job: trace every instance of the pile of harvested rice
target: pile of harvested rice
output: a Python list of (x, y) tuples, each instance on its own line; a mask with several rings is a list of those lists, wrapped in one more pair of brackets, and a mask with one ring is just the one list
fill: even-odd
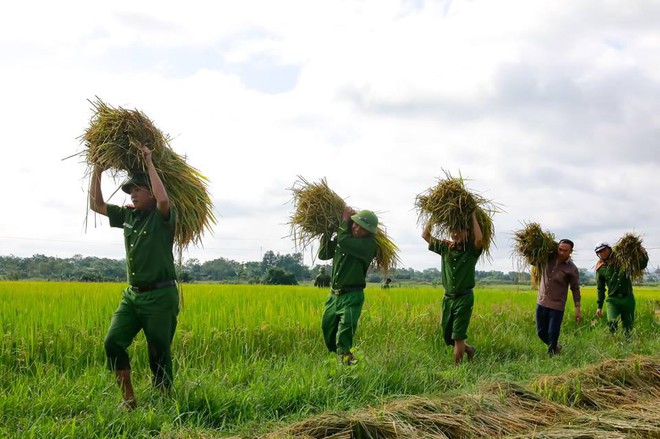
[(558, 243), (552, 233), (547, 231), (543, 231), (539, 223), (533, 222), (524, 224), (523, 229), (514, 232), (513, 240), (514, 244), (513, 253), (518, 262), (520, 272), (527, 266), (531, 266), (531, 277), (532, 285), (538, 286), (542, 269), (547, 265), (549, 260), (557, 255), (557, 251)]
[(445, 179), (439, 179), (435, 186), (416, 196), (415, 205), (418, 212), (418, 223), (422, 225), (431, 224), (431, 235), (447, 239), (452, 231), (467, 230), (472, 234), (472, 213), (476, 214), (477, 221), (481, 229), (483, 237), (483, 255), (490, 256), (490, 248), (494, 241), (494, 226), (492, 218), (494, 214), (500, 211), (494, 203), (478, 194), (468, 190), (462, 177), (454, 178), (449, 172), (445, 171)]
[(615, 409), (623, 404), (635, 405), (642, 399), (651, 399), (660, 400), (660, 362), (657, 358), (636, 356), (628, 359), (616, 359), (606, 360), (599, 364), (572, 371), (556, 376), (548, 375), (537, 378), (532, 384), (533, 390), (542, 397), (564, 405), (589, 409)]
[(139, 146), (144, 145), (152, 150), (152, 160), (167, 191), (173, 211), (176, 216), (175, 244), (180, 251), (187, 248), (189, 244), (201, 244), (201, 236), (205, 230), (209, 230), (216, 220), (212, 211), (212, 202), (207, 191), (208, 181), (199, 171), (187, 164), (185, 160), (171, 149), (168, 137), (161, 132), (146, 115), (139, 111), (112, 107), (98, 99), (92, 103), (94, 113), (87, 128), (81, 137), (86, 149), (81, 153), (89, 166), (85, 175), (90, 176), (95, 165), (110, 171), (115, 180), (124, 180), (125, 176), (140, 172), (146, 173), (146, 167)]
[[(329, 187), (324, 177), (318, 183), (310, 182), (300, 176), (290, 189), (292, 193), (292, 203), (294, 207), (294, 211), (289, 220), (290, 234), (296, 246), (302, 249), (307, 248), (311, 243), (324, 236), (332, 236), (337, 230), (341, 222), (342, 214), (346, 206), (346, 202)], [(395, 268), (399, 262), (398, 248), (388, 236), (384, 225), (379, 222), (378, 231), (375, 236), (377, 244), (377, 252), (374, 262), (374, 267), (383, 272), (387, 272)]]
[(627, 233), (617, 241), (613, 248), (614, 263), (619, 269), (624, 271), (633, 281), (641, 281), (644, 276), (645, 270), (648, 260), (648, 255), (642, 244), (642, 240), (638, 235), (631, 233)]
[(609, 360), (604, 363), (556, 376), (541, 377), (528, 388), (509, 382), (497, 382), (485, 385), (478, 394), (467, 394), (449, 398), (411, 397), (352, 412), (321, 414), (261, 437), (270, 439), (279, 438), (353, 438), (357, 437), (391, 439), (424, 437), (433, 439), (462, 438), (593, 438), (660, 437), (660, 363), (656, 357), (633, 357), (625, 360)]

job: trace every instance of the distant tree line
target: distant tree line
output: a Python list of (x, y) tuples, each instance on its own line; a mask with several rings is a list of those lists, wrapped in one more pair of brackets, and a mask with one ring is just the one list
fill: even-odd
[[(322, 266), (331, 272), (331, 265), (316, 264), (312, 267), (305, 266), (302, 253), (284, 254), (267, 251), (260, 261), (239, 262), (224, 258), (220, 258), (203, 262), (193, 258), (184, 260), (179, 270), (179, 279), (184, 282), (194, 282), (289, 284), (312, 281)], [(21, 280), (25, 279), (62, 281), (125, 282), (126, 278), (125, 260), (93, 257), (74, 256), (70, 258), (60, 258), (36, 254), (31, 257), (0, 256), (0, 279), (11, 280)], [(386, 276), (397, 282), (420, 282), (438, 285), (442, 282), (441, 270), (434, 268), (429, 268), (421, 271), (410, 268), (399, 268), (385, 275), (377, 271), (370, 270), (367, 276), (368, 282), (382, 282)], [(507, 272), (492, 270), (490, 271), (476, 271), (476, 279), (479, 284), (529, 284), (530, 279), (529, 273), (513, 271)], [(580, 275), (582, 284), (594, 284), (594, 276), (593, 271), (581, 268)], [(649, 273), (648, 280), (655, 281), (655, 276)]]
[(40, 254), (36, 254), (28, 258), (22, 258), (14, 256), (0, 256), (0, 278), (8, 280), (36, 279), (47, 280), (76, 281), (124, 281), (126, 277), (125, 261), (107, 258), (85, 257), (78, 255), (68, 258), (51, 257)]

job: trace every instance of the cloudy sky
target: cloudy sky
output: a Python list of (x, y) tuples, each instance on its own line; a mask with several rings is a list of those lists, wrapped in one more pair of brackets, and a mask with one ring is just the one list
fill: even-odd
[[(315, 182), (322, 177), (353, 206), (375, 210), (400, 248), (403, 266), (421, 269), (439, 266), (439, 257), (425, 249), (413, 204), (416, 195), (434, 185), (444, 170), (470, 178), (469, 187), (500, 204), (504, 211), (495, 217), (497, 244), (493, 259), (477, 269), (512, 271), (511, 234), (525, 221), (537, 221), (546, 229), (576, 242), (574, 258), (579, 267), (594, 267), (593, 244), (600, 240), (614, 241), (630, 230), (642, 234), (654, 267), (660, 264), (660, 40), (660, 2), (653, 0), (482, 0), (460, 1), (389, 0), (341, 1), (286, 0), (198, 1), (23, 1), (0, 5), (0, 73), (3, 213), (0, 222), (0, 254), (26, 257), (37, 253), (65, 257), (76, 254), (123, 258), (122, 234), (103, 218), (86, 217), (85, 165), (77, 158), (61, 160), (83, 149), (78, 139), (93, 116), (89, 99), (100, 98), (111, 105), (142, 110), (173, 138), (172, 147), (208, 177), (218, 223), (201, 248), (190, 249), (186, 256), (206, 260), (223, 257), (240, 261), (259, 260), (267, 249), (286, 254), (295, 251), (286, 223), (291, 212), (289, 189), (300, 175)], [(117, 186), (106, 178), (103, 191), (109, 196)], [(109, 202), (120, 204), (128, 200), (117, 194)]]

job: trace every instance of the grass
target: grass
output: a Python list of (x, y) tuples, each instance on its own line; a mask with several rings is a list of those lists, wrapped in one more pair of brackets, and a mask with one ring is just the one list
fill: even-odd
[(103, 339), (123, 286), (118, 284), (2, 282), (0, 290), (0, 437), (180, 437), (209, 437), (213, 435), (258, 435), (323, 413), (355, 410), (368, 406), (377, 407), (406, 396), (449, 397), (473, 391), (492, 381), (528, 382), (547, 374), (560, 374), (613, 358), (626, 358), (634, 354), (653, 356), (660, 352), (660, 327), (655, 313), (660, 304), (660, 289), (636, 287), (637, 310), (634, 334), (630, 340), (608, 333), (604, 320), (595, 320), (596, 300), (595, 289), (584, 287), (582, 311), (585, 321), (577, 325), (569, 302), (560, 340), (565, 349), (559, 357), (549, 358), (536, 336), (534, 322), (535, 292), (525, 286), (476, 289), (475, 307), (469, 335), (478, 350), (476, 363), (455, 367), (438, 330), (442, 290), (438, 288), (366, 289), (366, 302), (356, 338), (359, 363), (356, 368), (339, 367), (334, 356), (325, 352), (320, 329), (320, 319), (327, 292), (309, 286), (185, 285), (185, 302), (174, 343), (176, 393), (167, 399), (151, 389), (144, 337), (139, 335), (131, 351), (139, 408), (133, 413), (118, 412), (119, 394), (109, 373), (104, 368)]

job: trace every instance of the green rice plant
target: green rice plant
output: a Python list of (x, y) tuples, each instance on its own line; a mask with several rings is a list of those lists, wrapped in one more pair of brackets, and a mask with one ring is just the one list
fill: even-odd
[[(139, 408), (130, 414), (116, 409), (121, 397), (111, 373), (106, 369), (103, 341), (125, 284), (38, 282), (0, 282), (0, 436), (113, 438), (134, 437), (262, 437), (270, 432), (285, 436), (302, 423), (316, 429), (315, 418), (325, 419), (334, 412), (336, 425), (363, 432), (390, 431), (383, 423), (416, 429), (417, 437), (432, 437), (446, 425), (469, 430), (472, 438), (491, 430), (500, 422), (512, 430), (532, 425), (519, 435), (556, 426), (550, 421), (563, 410), (589, 410), (588, 401), (610, 401), (601, 407), (612, 406), (618, 394), (623, 402), (645, 402), (649, 409), (618, 417), (607, 411), (607, 418), (626, 428), (640, 428), (643, 419), (650, 438), (659, 427), (649, 421), (654, 405), (650, 399), (658, 389), (658, 356), (660, 340), (654, 305), (660, 296), (657, 286), (636, 289), (636, 326), (630, 339), (611, 337), (603, 320), (593, 326), (565, 318), (561, 333), (562, 355), (548, 358), (544, 344), (537, 339), (533, 317), (537, 294), (521, 286), (475, 287), (475, 303), (469, 330), (470, 343), (477, 347), (476, 361), (456, 367), (439, 331), (442, 290), (436, 287), (403, 287), (381, 290), (379, 284), (369, 284), (355, 343), (359, 364), (352, 368), (341, 366), (323, 343), (319, 326), (327, 293), (310, 286), (229, 285), (186, 284), (186, 306), (179, 315), (173, 346), (175, 381), (172, 395), (165, 397), (151, 387), (147, 345), (141, 333), (129, 349)], [(596, 288), (582, 288), (582, 311), (585, 316), (596, 313)], [(602, 427), (589, 417), (571, 417), (563, 420), (588, 432)], [(534, 382), (549, 375), (548, 386), (535, 391)], [(574, 407), (557, 405), (562, 397)], [(637, 414), (639, 422), (635, 425), (629, 416)]]
[(462, 176), (454, 177), (447, 171), (445, 171), (445, 179), (439, 178), (437, 184), (424, 192), (417, 195), (415, 201), (415, 206), (418, 212), (418, 224), (422, 225), (431, 224), (431, 231), (433, 235), (443, 238), (448, 238), (452, 231), (460, 231), (467, 230), (471, 237), (472, 225), (472, 215), (475, 214), (483, 236), (483, 256), (490, 256), (490, 249), (494, 242), (495, 235), (493, 219), (493, 215), (501, 210), (496, 204), (477, 193), (469, 191)]
[(154, 164), (168, 193), (176, 219), (175, 234), (175, 243), (179, 250), (184, 250), (191, 244), (200, 245), (203, 233), (210, 230), (216, 221), (210, 196), (208, 192), (208, 179), (196, 169), (189, 165), (184, 158), (175, 153), (171, 147), (169, 137), (163, 134), (145, 114), (137, 110), (130, 110), (119, 107), (115, 108), (98, 99), (92, 103), (93, 113), (90, 124), (81, 137), (86, 149), (82, 153), (88, 166), (86, 174), (89, 178), (94, 167), (98, 166), (105, 170), (109, 170), (116, 180), (139, 172), (146, 173), (146, 165), (142, 159), (141, 146), (146, 146), (151, 150)]

